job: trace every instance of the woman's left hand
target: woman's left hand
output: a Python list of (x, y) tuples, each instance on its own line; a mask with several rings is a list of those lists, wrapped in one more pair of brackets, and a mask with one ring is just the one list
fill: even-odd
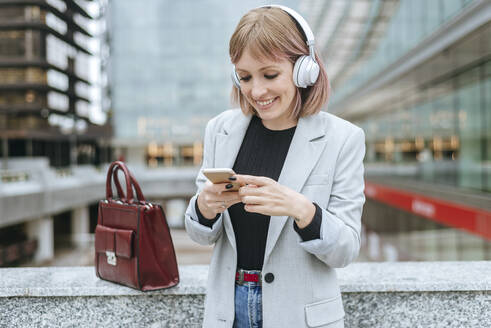
[(243, 186), (239, 190), (239, 196), (245, 205), (244, 209), (248, 212), (258, 213), (269, 216), (290, 216), (294, 218), (299, 228), (303, 228), (311, 222), (315, 213), (315, 206), (307, 197), (287, 187), (280, 184), (271, 178), (236, 174), (237, 181)]

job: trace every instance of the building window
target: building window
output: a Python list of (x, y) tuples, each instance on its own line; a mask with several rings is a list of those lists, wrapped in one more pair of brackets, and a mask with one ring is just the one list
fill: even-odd
[(29, 83), (46, 83), (46, 77), (45, 73), (42, 69), (38, 68), (0, 68), (0, 84), (11, 84), (28, 82)]
[(62, 12), (66, 11), (67, 7), (64, 1), (60, 0), (47, 0), (46, 2), (50, 5), (56, 8), (60, 11)]
[(63, 94), (56, 92), (50, 91), (49, 93), (48, 91), (47, 99), (48, 107), (58, 110), (66, 112), (69, 108), (69, 100), (67, 96)]
[(29, 103), (31, 107), (34, 104), (41, 106), (43, 102), (43, 98), (33, 90), (29, 90), (25, 91), (11, 91), (5, 92), (7, 91), (0, 92), (0, 106), (6, 107), (9, 106), (21, 106), (27, 103)]
[(25, 46), (25, 31), (0, 31), (0, 57), (23, 57), (26, 51)]
[(8, 7), (6, 8), (2, 8), (0, 11), (0, 21), (4, 22), (15, 21), (20, 21), (24, 20), (24, 7)]
[(68, 62), (67, 57), (75, 57), (77, 53), (76, 50), (65, 42), (52, 35), (48, 35), (46, 38), (46, 57), (48, 62), (61, 68), (65, 70), (68, 66)]
[(90, 108), (88, 103), (84, 101), (77, 101), (75, 105), (75, 108), (77, 115), (84, 117), (88, 117), (89, 115)]
[(26, 103), (33, 103), (36, 99), (36, 93), (34, 91), (30, 90), (28, 90), (25, 95), (25, 99)]
[(54, 70), (48, 70), (47, 73), (47, 77), (48, 85), (52, 86), (64, 91), (68, 90), (69, 85), (69, 81), (67, 76), (64, 74)]
[(45, 17), (47, 25), (61, 34), (65, 34), (67, 31), (67, 26), (66, 22), (65, 22), (53, 14), (48, 12)]

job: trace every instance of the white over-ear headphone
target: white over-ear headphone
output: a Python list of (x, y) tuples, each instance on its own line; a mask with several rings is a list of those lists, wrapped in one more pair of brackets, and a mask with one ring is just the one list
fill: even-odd
[[(289, 14), (301, 27), (306, 37), (306, 42), (309, 48), (309, 55), (304, 55), (298, 58), (295, 63), (293, 73), (293, 81), (296, 86), (301, 88), (305, 88), (314, 84), (317, 80), (320, 69), (318, 64), (315, 59), (314, 46), (314, 36), (312, 31), (303, 17), (291, 8), (280, 5), (266, 5), (257, 8), (272, 8), (272, 7), (281, 9)], [(240, 79), (233, 65), (233, 70), (231, 75), (233, 83), (236, 88), (240, 89)]]

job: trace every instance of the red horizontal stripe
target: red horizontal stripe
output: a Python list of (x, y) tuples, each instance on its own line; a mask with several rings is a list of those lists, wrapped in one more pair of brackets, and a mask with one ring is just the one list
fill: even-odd
[[(243, 276), (243, 280), (249, 282), (259, 282), (259, 275), (257, 274), (252, 274), (244, 273)], [(238, 271), (236, 274), (236, 280), (239, 280), (240, 276)]]
[(491, 212), (459, 204), (449, 202), (444, 200), (426, 196), (366, 181), (365, 184), (365, 194), (367, 198), (373, 199), (404, 210), (424, 217), (448, 226), (462, 229), (485, 238), (491, 241)]

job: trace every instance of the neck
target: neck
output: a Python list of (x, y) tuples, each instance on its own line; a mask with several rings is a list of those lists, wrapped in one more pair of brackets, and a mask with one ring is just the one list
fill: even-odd
[(284, 122), (276, 123), (278, 122), (271, 122), (264, 120), (261, 119), (263, 126), (270, 130), (275, 130), (273, 131), (281, 130), (285, 130), (296, 126), (298, 122), (297, 120)]

